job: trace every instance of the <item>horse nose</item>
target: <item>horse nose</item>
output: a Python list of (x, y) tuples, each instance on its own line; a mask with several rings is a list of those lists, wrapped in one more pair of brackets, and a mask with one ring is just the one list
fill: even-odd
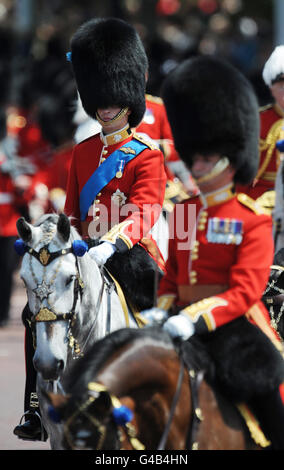
[(57, 380), (58, 380), (65, 366), (63, 359), (52, 358), (52, 360), (48, 360), (39, 356), (35, 354), (33, 361), (34, 366), (37, 372), (41, 373), (42, 376), (44, 380), (52, 381)]

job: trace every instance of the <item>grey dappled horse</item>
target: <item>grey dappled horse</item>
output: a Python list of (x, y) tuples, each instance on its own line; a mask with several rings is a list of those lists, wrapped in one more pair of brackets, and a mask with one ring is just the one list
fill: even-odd
[(20, 274), (25, 284), (31, 316), (29, 321), (34, 334), (35, 352), (33, 360), (37, 375), (37, 389), (43, 424), (49, 435), (51, 449), (61, 449), (62, 426), (50, 420), (44, 391), (58, 388), (64, 391), (64, 378), (75, 358), (81, 356), (96, 341), (112, 331), (126, 326), (137, 327), (137, 323), (131, 313), (121, 303), (113, 283), (109, 282), (88, 254), (86, 245), (65, 215), (48, 214), (43, 216), (32, 226), (22, 218), (18, 220), (17, 225), (23, 257)]

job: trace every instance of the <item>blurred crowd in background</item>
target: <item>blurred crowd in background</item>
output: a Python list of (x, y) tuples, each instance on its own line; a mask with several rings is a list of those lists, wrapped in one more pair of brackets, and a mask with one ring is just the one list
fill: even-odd
[(261, 106), (270, 101), (269, 91), (262, 80), (262, 69), (273, 48), (273, 2), (269, 0), (79, 0), (0, 0), (0, 277), (0, 326), (8, 323), (9, 303), (13, 273), (18, 261), (14, 253), (13, 244), (17, 236), (16, 221), (21, 216), (25, 216), (27, 220), (34, 221), (45, 211), (62, 210), (68, 170), (76, 133), (86, 118), (77, 106), (77, 94), (70, 63), (66, 59), (70, 38), (81, 23), (95, 16), (115, 16), (132, 23), (138, 31), (145, 45), (150, 65), (147, 93), (158, 96), (163, 78), (183, 59), (200, 54), (212, 54), (226, 58), (246, 74), (253, 83)]

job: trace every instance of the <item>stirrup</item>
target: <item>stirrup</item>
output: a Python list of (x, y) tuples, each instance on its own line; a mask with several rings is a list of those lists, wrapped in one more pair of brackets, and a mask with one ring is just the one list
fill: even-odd
[[(40, 441), (46, 442), (45, 436), (45, 432), (47, 435), (47, 433), (44, 427), (42, 422), (42, 418), (40, 414), (36, 411), (33, 411), (27, 410), (22, 416), (19, 423), (19, 426), (22, 425), (22, 422), (25, 417), (29, 415), (32, 416), (36, 415), (39, 419), (41, 430), (41, 436)], [(25, 440), (24, 438), (23, 440)], [(29, 440), (28, 438), (27, 440)]]

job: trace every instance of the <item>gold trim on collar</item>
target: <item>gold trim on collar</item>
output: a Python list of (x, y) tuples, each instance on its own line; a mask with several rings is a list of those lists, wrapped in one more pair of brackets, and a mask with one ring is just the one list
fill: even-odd
[(131, 136), (133, 134), (128, 123), (125, 127), (113, 133), (105, 135), (101, 130), (100, 137), (100, 138), (103, 143), (103, 144), (107, 146), (116, 144), (123, 141)]
[(202, 199), (205, 199), (206, 203), (206, 207), (208, 207), (216, 205), (232, 199), (235, 195), (232, 190), (233, 184), (231, 184), (227, 186), (219, 189), (213, 192), (208, 193), (206, 194), (202, 194), (202, 198), (201, 200), (203, 203)]

